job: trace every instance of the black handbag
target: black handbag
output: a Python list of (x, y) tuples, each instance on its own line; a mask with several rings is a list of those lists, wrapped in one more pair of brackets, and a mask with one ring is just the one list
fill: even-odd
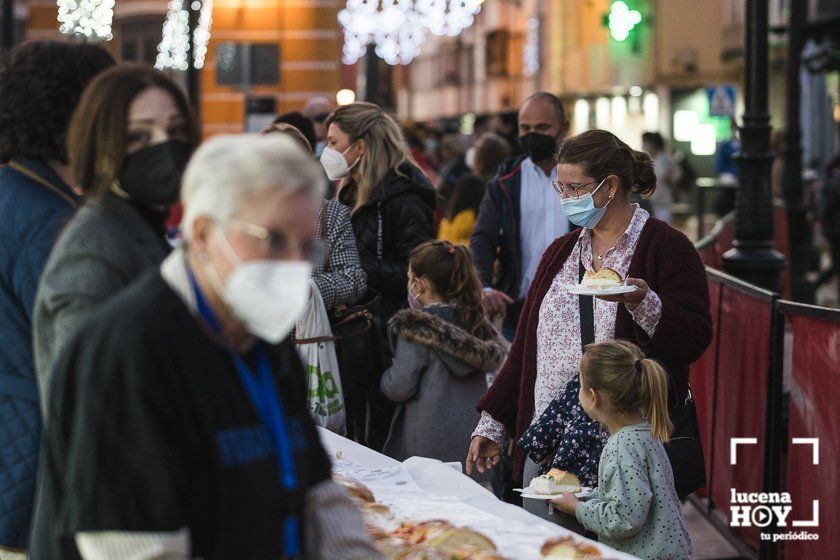
[(375, 394), (379, 384), (379, 378), (386, 368), (384, 344), (380, 335), (377, 320), (380, 315), (381, 295), (371, 290), (358, 304), (341, 309), (333, 310), (329, 313), (345, 401), (348, 429), (348, 437), (360, 443), (367, 444), (368, 409), (371, 396)]
[[(697, 418), (696, 407), (689, 387), (687, 397), (681, 402), (673, 397), (669, 403), (669, 415), (674, 428), (668, 443), (664, 444), (665, 449), (671, 463), (674, 476), (675, 486), (679, 498), (683, 499), (693, 492), (705, 486), (707, 481), (706, 477), (705, 464), (699, 432), (699, 423)], [(675, 388), (671, 387), (670, 395), (676, 395)]]
[[(671, 376), (669, 375), (670, 382), (669, 393), (669, 416), (674, 428), (668, 442), (664, 446), (672, 467), (676, 491), (679, 498), (683, 499), (693, 492), (706, 485), (705, 463), (699, 436), (699, 427), (695, 405), (691, 397), (690, 387), (685, 400), (678, 396)], [(593, 296), (579, 295), (581, 323), (581, 342), (583, 348), (594, 341), (594, 319)], [(585, 271), (583, 264), (579, 262), (579, 281), (582, 281)]]

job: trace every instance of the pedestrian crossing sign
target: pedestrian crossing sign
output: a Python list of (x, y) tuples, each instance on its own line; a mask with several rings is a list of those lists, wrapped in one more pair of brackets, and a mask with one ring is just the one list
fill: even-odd
[(731, 86), (720, 85), (706, 88), (709, 104), (709, 116), (722, 116), (733, 117), (735, 113), (735, 88)]

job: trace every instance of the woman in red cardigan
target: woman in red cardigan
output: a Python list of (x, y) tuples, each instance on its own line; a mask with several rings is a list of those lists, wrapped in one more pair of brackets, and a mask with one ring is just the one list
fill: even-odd
[[(509, 436), (518, 438), (579, 373), (578, 365), (582, 352), (579, 296), (571, 294), (566, 287), (579, 282), (579, 265), (590, 271), (606, 266), (617, 271), (638, 289), (625, 295), (594, 298), (594, 331), (596, 343), (614, 338), (630, 340), (667, 367), (674, 382), (673, 402), (684, 402), (688, 389), (688, 365), (700, 357), (711, 341), (712, 330), (706, 274), (700, 258), (690, 241), (681, 233), (631, 202), (632, 195), (650, 197), (657, 185), (650, 157), (631, 148), (608, 131), (592, 130), (566, 140), (559, 151), (556, 190), (563, 199), (563, 208), (572, 223), (582, 226), (555, 241), (544, 254), (526, 300), (510, 355), (491, 388), (476, 406), (483, 415), (473, 435), (467, 459), (467, 472), (488, 470), (500, 461), (501, 447)], [(539, 469), (518, 446), (514, 454), (514, 479), (528, 484)]]

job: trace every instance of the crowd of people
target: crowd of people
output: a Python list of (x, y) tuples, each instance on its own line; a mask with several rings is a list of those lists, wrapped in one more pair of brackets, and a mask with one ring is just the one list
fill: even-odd
[[(222, 135), (202, 140), (194, 112), (178, 86), (157, 69), (117, 64), (95, 45), (33, 42), (18, 47), (0, 71), (0, 240), (0, 302), (6, 318), (0, 350), (0, 447), (0, 537), (0, 559), (79, 559), (380, 558), (351, 499), (330, 477), (330, 463), (317, 434), (312, 371), (319, 365), (302, 362), (299, 348), (313, 341), (334, 346), (343, 409), (342, 434), (400, 461), (416, 455), (466, 464), (466, 472), (511, 502), (510, 487), (524, 485), (556, 466), (598, 489), (585, 503), (570, 495), (523, 504), (534, 514), (642, 558), (690, 558), (691, 545), (679, 501), (705, 482), (687, 369), (709, 345), (712, 329), (704, 267), (688, 238), (667, 224), (672, 197), (658, 195), (661, 183), (676, 180), (659, 135), (645, 135), (645, 152), (635, 150), (609, 131), (593, 130), (571, 137), (564, 105), (555, 95), (539, 91), (494, 124), (478, 122), (470, 146), (457, 130), (443, 135), (422, 125), (399, 123), (379, 106), (361, 101), (335, 108), (319, 97), (255, 135)], [(633, 291), (596, 297), (569, 292), (587, 273), (613, 269)], [(299, 325), (318, 297), (329, 332), (306, 340)], [(652, 200), (653, 215), (639, 201)]]

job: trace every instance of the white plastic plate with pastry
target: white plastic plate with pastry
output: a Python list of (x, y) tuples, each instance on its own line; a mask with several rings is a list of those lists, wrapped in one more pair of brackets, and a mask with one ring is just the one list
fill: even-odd
[(614, 295), (619, 295), (629, 293), (636, 291), (637, 287), (633, 285), (621, 285), (604, 289), (588, 287), (582, 284), (567, 285), (567, 287), (570, 293), (577, 295), (589, 295), (593, 296)]
[[(534, 494), (529, 488), (523, 489), (519, 488), (517, 489), (513, 489), (514, 492), (520, 493), (522, 498), (527, 499), (547, 500), (551, 500), (559, 497), (562, 492), (560, 492), (553, 494)], [(575, 496), (580, 499), (585, 499), (590, 497), (594, 492), (593, 488), (582, 487), (580, 492), (575, 493)]]

